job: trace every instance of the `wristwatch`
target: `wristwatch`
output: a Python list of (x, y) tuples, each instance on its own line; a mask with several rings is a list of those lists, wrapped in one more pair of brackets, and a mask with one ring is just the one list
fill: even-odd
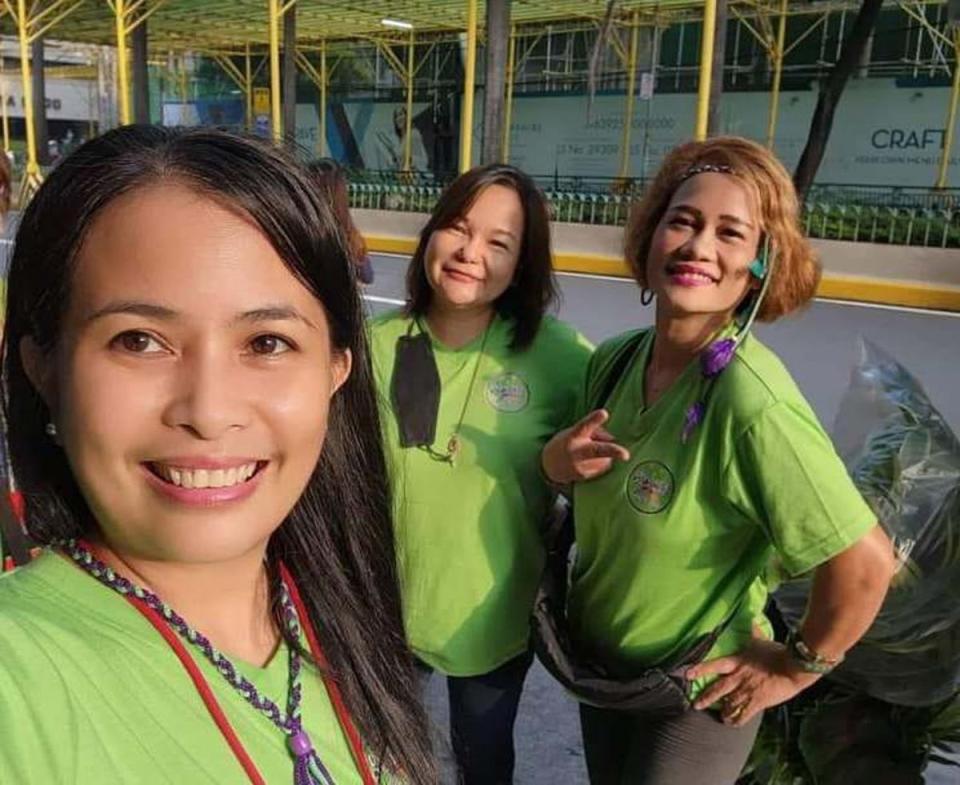
[(805, 672), (823, 675), (831, 672), (844, 660), (843, 656), (833, 659), (824, 656), (809, 647), (803, 640), (798, 631), (791, 631), (787, 638), (786, 644), (792, 657)]

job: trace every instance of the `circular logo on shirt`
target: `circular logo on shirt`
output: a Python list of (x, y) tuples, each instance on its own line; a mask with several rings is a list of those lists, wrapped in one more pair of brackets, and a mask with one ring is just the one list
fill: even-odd
[(628, 476), (627, 480), (626, 493), (631, 504), (637, 511), (647, 514), (654, 514), (663, 511), (671, 502), (674, 491), (674, 478), (667, 466), (658, 461), (644, 461), (635, 466)]
[(485, 396), (488, 403), (495, 409), (502, 412), (519, 412), (527, 406), (530, 396), (529, 389), (524, 379), (516, 373), (508, 372), (488, 380), (485, 389)]

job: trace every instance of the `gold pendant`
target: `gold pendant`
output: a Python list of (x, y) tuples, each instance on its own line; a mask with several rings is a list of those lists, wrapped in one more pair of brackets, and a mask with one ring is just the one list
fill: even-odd
[(458, 435), (454, 434), (449, 440), (447, 446), (447, 458), (449, 463), (453, 464), (460, 449), (460, 441)]

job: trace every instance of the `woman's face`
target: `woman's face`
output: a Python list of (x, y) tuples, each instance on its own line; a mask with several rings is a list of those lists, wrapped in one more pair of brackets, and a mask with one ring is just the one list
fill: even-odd
[(524, 230), (524, 215), (519, 196), (512, 188), (491, 184), (480, 193), (464, 217), (448, 228), (434, 231), (429, 240), (425, 256), (426, 275), (434, 297), (434, 304), (445, 309), (463, 309), (490, 308), (512, 283), (517, 266)]
[(69, 306), (57, 352), (43, 359), (27, 341), (24, 351), (26, 366), (49, 402), (66, 457), (110, 547), (143, 558), (190, 562), (214, 562), (238, 557), (262, 546), (296, 503), (316, 465), (326, 433), (329, 399), (350, 373), (350, 354), (332, 350), (324, 308), (290, 272), (259, 229), (248, 219), (183, 186), (169, 183), (139, 189), (116, 199), (94, 221), (78, 255)]
[(647, 260), (646, 272), (648, 286), (658, 296), (658, 307), (668, 315), (680, 316), (696, 314), (703, 315), (732, 312), (756, 281), (749, 272), (749, 265), (757, 256), (761, 230), (756, 207), (751, 192), (734, 176), (718, 173), (702, 173), (685, 180), (676, 191), (654, 234)]

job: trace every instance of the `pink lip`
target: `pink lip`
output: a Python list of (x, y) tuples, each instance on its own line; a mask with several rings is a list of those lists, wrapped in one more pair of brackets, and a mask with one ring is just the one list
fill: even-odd
[(449, 267), (443, 267), (442, 269), (443, 273), (457, 281), (464, 282), (475, 283), (481, 280), (460, 270)]
[[(141, 466), (149, 486), (163, 497), (180, 504), (197, 507), (208, 507), (245, 500), (255, 492), (265, 471), (265, 467), (260, 469), (245, 482), (229, 487), (193, 489), (184, 488), (165, 481), (151, 472), (146, 466)], [(228, 464), (206, 464), (202, 465), (177, 462), (171, 461), (165, 463), (186, 468), (226, 468), (252, 462), (248, 461)]]
[(714, 285), (718, 280), (710, 273), (696, 265), (679, 263), (668, 267), (668, 275), (671, 282), (679, 286), (691, 288)]

